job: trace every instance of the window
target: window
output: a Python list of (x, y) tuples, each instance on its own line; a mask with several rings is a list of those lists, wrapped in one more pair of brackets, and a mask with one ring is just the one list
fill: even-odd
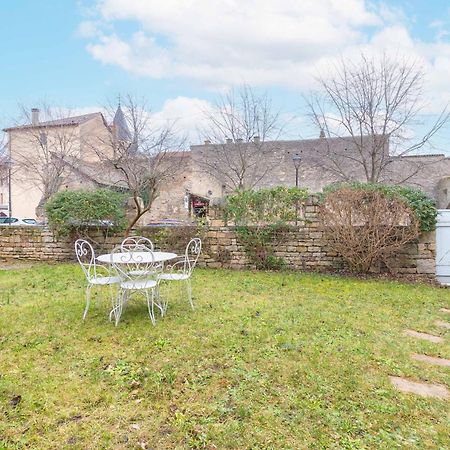
[(208, 215), (209, 203), (209, 199), (200, 196), (190, 195), (190, 210), (192, 214), (196, 217), (205, 217)]

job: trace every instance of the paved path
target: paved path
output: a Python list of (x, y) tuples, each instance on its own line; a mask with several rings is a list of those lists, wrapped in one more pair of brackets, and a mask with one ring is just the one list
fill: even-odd
[[(391, 382), (395, 388), (402, 392), (411, 393), (422, 396), (440, 399), (446, 399), (450, 398), (450, 393), (447, 387), (441, 384), (427, 383), (408, 379), (403, 377), (391, 376), (390, 378)], [(410, 357), (417, 361), (446, 368), (450, 367), (450, 361), (449, 359), (421, 354), (414, 354)], [(444, 338), (440, 336), (435, 335), (410, 329), (404, 330), (404, 335), (418, 339), (425, 340), (433, 343), (440, 344), (444, 342)], [(448, 330), (450, 329), (450, 323), (442, 320), (436, 320), (433, 324), (439, 327)], [(450, 313), (450, 309), (442, 307), (439, 312), (446, 314)]]

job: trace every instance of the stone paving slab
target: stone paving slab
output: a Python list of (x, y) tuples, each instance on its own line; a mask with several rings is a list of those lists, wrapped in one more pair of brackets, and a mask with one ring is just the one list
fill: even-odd
[(420, 354), (413, 354), (412, 357), (415, 360), (428, 363), (445, 367), (450, 367), (450, 360), (448, 359), (436, 357)]
[(443, 342), (443, 338), (438, 336), (432, 335), (430, 334), (407, 329), (404, 332), (405, 335), (428, 341), (430, 342), (439, 343)]
[(438, 320), (436, 322), (435, 320), (435, 325), (445, 328), (450, 330), (450, 323)]
[(429, 397), (443, 399), (448, 399), (450, 396), (448, 389), (444, 386), (439, 384), (434, 384), (411, 381), (411, 380), (405, 378), (393, 376), (390, 376), (390, 379), (395, 388), (402, 392), (407, 393), (413, 393), (425, 397)]
[(450, 313), (450, 309), (446, 308), (440, 308), (440, 311), (448, 314)]

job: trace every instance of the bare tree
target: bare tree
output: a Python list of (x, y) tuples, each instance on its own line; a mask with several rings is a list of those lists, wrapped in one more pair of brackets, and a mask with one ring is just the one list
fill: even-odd
[[(15, 139), (14, 151), (11, 156), (12, 160), (14, 178), (24, 183), (32, 185), (39, 189), (42, 195), (36, 210), (38, 216), (42, 214), (42, 208), (51, 195), (57, 192), (63, 183), (67, 174), (67, 168), (66, 163), (69, 159), (80, 155), (80, 137), (78, 129), (69, 122), (70, 111), (52, 109), (46, 103), (41, 103), (39, 111), (44, 117), (44, 121), (38, 121), (32, 117), (33, 112), (30, 113), (30, 109), (21, 106), (21, 118), (17, 124), (16, 131), (20, 132)], [(34, 109), (34, 115), (38, 110)]]
[(321, 228), (323, 232), (325, 241), (329, 247), (343, 258), (352, 270), (359, 272), (367, 272), (376, 265), (383, 262), (389, 267), (390, 260), (394, 257), (403, 249), (405, 245), (418, 237), (420, 232), (420, 224), (409, 207), (403, 200), (396, 198), (390, 198), (381, 192), (358, 190), (345, 188), (328, 194), (320, 208)]
[[(370, 58), (363, 54), (358, 62), (343, 60), (334, 67), (334, 75), (330, 77), (318, 76), (320, 91), (312, 95), (308, 102), (310, 114), (315, 125), (320, 127), (322, 137), (334, 137), (341, 138), (345, 136), (346, 145), (334, 145), (333, 141), (326, 141), (321, 152), (317, 154), (317, 161), (339, 179), (350, 180), (364, 177), (367, 182), (393, 181), (390, 165), (402, 156), (410, 155), (427, 146), (432, 146), (432, 139), (447, 122), (449, 118), (448, 110), (444, 109), (428, 131), (420, 138), (413, 140), (411, 136), (412, 129), (420, 124), (419, 119), (424, 107), (423, 100), (423, 71), (417, 63), (388, 57)], [(400, 183), (408, 180), (422, 169), (424, 161), (419, 161), (415, 164), (410, 162), (403, 173), (395, 181)]]
[(283, 128), (280, 112), (274, 110), (271, 100), (267, 94), (257, 95), (247, 84), (236, 89), (232, 89), (218, 99), (211, 110), (204, 112), (207, 125), (201, 132), (205, 141), (213, 144), (204, 149), (195, 162), (229, 190), (252, 188), (264, 179), (279, 162), (275, 153), (277, 143), (268, 141), (276, 141), (282, 132)]
[(168, 182), (183, 168), (183, 151), (186, 140), (177, 133), (175, 122), (168, 122), (158, 126), (153, 122), (151, 112), (145, 99), (126, 95), (122, 100), (122, 104), (117, 111), (109, 141), (96, 145), (94, 149), (104, 165), (105, 169), (113, 172), (112, 176), (114, 183), (129, 192), (135, 212), (129, 223), (124, 235), (128, 236), (131, 230), (142, 216), (151, 210), (153, 204), (158, 195), (163, 184)]

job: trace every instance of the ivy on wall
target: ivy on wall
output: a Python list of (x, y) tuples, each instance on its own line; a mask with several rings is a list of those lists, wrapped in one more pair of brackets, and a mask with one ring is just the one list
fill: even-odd
[(281, 231), (296, 223), (301, 217), (301, 212), (309, 191), (299, 188), (278, 186), (278, 187), (255, 190), (241, 190), (227, 196), (224, 207), (224, 217), (226, 222), (235, 223), (237, 236), (247, 255), (258, 269), (282, 269), (285, 265), (285, 260), (274, 255), (274, 245), (278, 244), (282, 235)]

